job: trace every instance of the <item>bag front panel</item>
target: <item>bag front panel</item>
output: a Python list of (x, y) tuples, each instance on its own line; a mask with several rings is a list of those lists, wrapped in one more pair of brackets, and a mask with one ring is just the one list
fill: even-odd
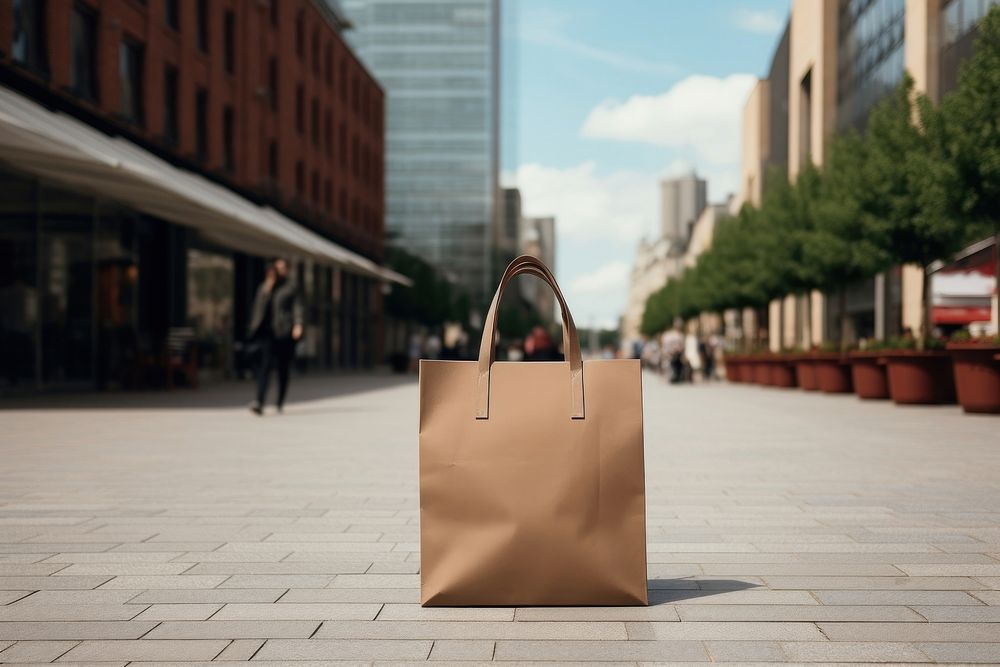
[(586, 419), (571, 420), (568, 369), (566, 363), (494, 363), (491, 374), (489, 419), (475, 420), (476, 363), (472, 362), (422, 362), (420, 380), (421, 570), (422, 600), (425, 605), (613, 604), (646, 604), (645, 521), (640, 374), (638, 363), (629, 361), (587, 361), (584, 371)]

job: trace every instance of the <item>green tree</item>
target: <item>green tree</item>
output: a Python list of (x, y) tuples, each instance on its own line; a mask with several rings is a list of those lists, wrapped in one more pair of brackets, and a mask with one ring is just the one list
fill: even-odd
[(949, 214), (966, 225), (970, 236), (982, 238), (993, 232), (996, 243), (997, 270), (996, 274), (998, 293), (1000, 293), (1000, 6), (993, 6), (980, 23), (972, 55), (961, 65), (958, 88), (946, 96), (942, 102), (943, 132), (942, 151), (946, 160), (953, 166), (955, 179), (949, 184), (947, 204)]

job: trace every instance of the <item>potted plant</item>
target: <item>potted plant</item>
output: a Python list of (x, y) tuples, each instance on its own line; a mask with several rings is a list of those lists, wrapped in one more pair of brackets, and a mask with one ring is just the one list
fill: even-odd
[(884, 342), (870, 342), (862, 349), (855, 350), (848, 353), (848, 359), (851, 369), (851, 377), (855, 392), (860, 399), (869, 400), (888, 399), (890, 395), (885, 361), (883, 355)]
[(773, 362), (773, 356), (769, 351), (752, 356), (750, 360), (750, 364), (752, 368), (752, 382), (759, 385), (767, 386), (771, 384), (771, 366)]
[(817, 383), (813, 352), (806, 352), (795, 359), (796, 375), (799, 387), (806, 391), (818, 391), (819, 387)]
[(903, 337), (890, 342), (882, 355), (887, 365), (887, 373), (890, 396), (896, 404), (932, 404), (953, 403), (955, 399), (955, 388), (951, 357), (945, 349), (945, 341), (938, 339), (926, 339), (920, 344), (914, 337)]
[(825, 393), (851, 393), (853, 389), (850, 367), (844, 353), (840, 352), (834, 345), (825, 345), (813, 354), (813, 364), (817, 387)]
[(770, 385), (781, 388), (794, 388), (798, 386), (796, 370), (797, 360), (801, 355), (801, 351), (796, 349), (783, 350), (774, 357), (770, 366)]
[(952, 359), (955, 385), (958, 401), (966, 413), (1000, 413), (1000, 336), (973, 338), (966, 332), (959, 332), (951, 338), (946, 347)]

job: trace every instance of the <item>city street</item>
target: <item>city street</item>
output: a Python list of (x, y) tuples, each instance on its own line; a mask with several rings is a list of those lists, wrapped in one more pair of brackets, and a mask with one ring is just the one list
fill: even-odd
[(247, 411), (250, 383), (167, 393), (41, 397), (7, 400), (0, 409), (0, 663), (74, 662), (124, 665), (131, 662), (286, 661), (414, 662), (423, 660), (622, 662), (1000, 662), (1000, 421), (963, 414), (957, 406), (904, 408), (857, 398), (725, 384), (672, 387), (649, 375), (644, 386), (650, 604), (649, 608), (419, 608), (417, 385), (412, 378), (377, 376), (297, 378), (285, 414), (256, 418)]

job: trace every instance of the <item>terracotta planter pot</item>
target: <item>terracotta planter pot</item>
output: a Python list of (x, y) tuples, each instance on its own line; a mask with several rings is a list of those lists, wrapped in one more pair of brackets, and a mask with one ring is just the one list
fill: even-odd
[(888, 380), (885, 362), (880, 352), (851, 352), (848, 358), (851, 365), (851, 377), (855, 392), (859, 398), (867, 400), (878, 399), (889, 399), (889, 393)]
[(738, 383), (742, 381), (740, 377), (740, 366), (743, 362), (741, 357), (727, 355), (724, 358), (725, 375), (728, 382)]
[(770, 370), (772, 363), (772, 361), (768, 359), (756, 359), (752, 361), (754, 383), (765, 386), (771, 385), (771, 374)]
[(1000, 346), (971, 343), (950, 343), (947, 347), (953, 363), (954, 379), (958, 401), (966, 413), (1000, 413)]
[(790, 358), (780, 358), (774, 360), (770, 365), (770, 385), (781, 388), (793, 388), (797, 386), (796, 369), (796, 363), (794, 359)]
[(853, 389), (851, 378), (851, 370), (845, 358), (840, 353), (817, 353), (814, 357), (814, 365), (817, 384), (820, 390), (826, 393), (851, 393)]
[(795, 361), (798, 386), (805, 391), (818, 391), (819, 387), (817, 382), (814, 361), (812, 356), (802, 356)]
[(929, 351), (898, 350), (887, 352), (883, 355), (887, 362), (887, 366), (890, 395), (896, 404), (932, 404), (953, 403), (955, 399), (955, 387), (950, 354), (944, 351)]
[(754, 364), (752, 359), (744, 357), (739, 360), (738, 367), (739, 383), (753, 383), (754, 379)]

